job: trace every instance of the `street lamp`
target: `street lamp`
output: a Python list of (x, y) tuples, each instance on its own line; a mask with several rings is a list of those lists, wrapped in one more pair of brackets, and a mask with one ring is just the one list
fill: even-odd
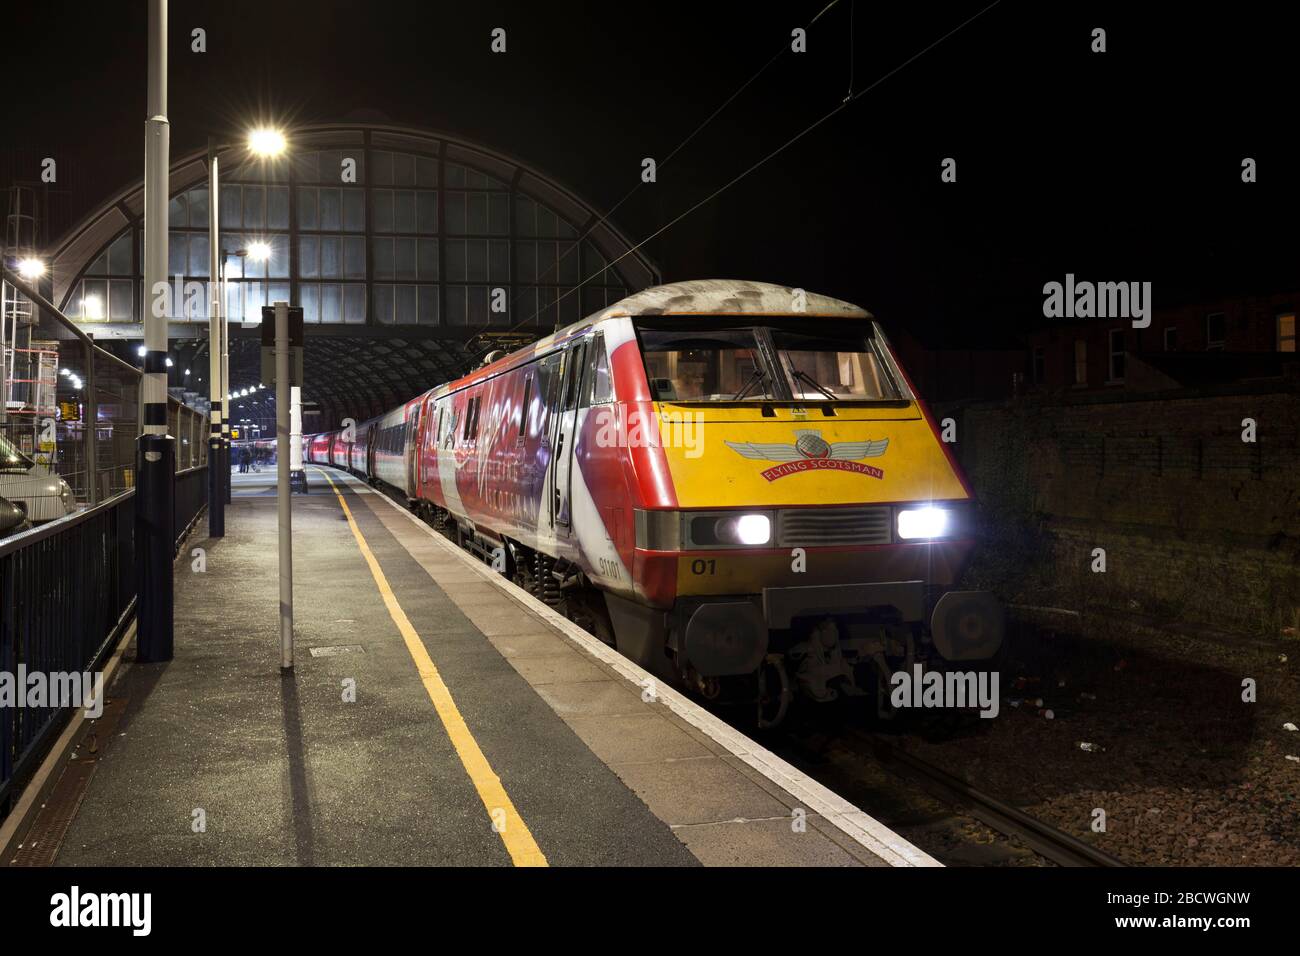
[(46, 265), (41, 259), (27, 257), (20, 260), (17, 264), (18, 271), (21, 276), (29, 281), (38, 279), (44, 275), (46, 271)]
[[(210, 478), (209, 485), (209, 534), (213, 537), (224, 536), (224, 504), (230, 502), (230, 427), (228, 409), (223, 407), (221, 395), (229, 392), (228, 354), (229, 350), (228, 318), (225, 314), (225, 293), (224, 268), (227, 255), (220, 242), (219, 209), (219, 151), (239, 147), (234, 143), (220, 143), (209, 137), (207, 156), (209, 172), (209, 225), (210, 279), (217, 282), (216, 293), (210, 295), (210, 398), (213, 417), (209, 439)], [(284, 134), (274, 128), (260, 127), (250, 131), (244, 144), (250, 154), (263, 159), (269, 159), (284, 153), (288, 147)], [(269, 244), (258, 242), (234, 254), (264, 261), (270, 254)]]
[(279, 155), (285, 151), (287, 145), (283, 133), (273, 128), (259, 128), (250, 131), (248, 138), (248, 148), (253, 154), (263, 158), (271, 158)]

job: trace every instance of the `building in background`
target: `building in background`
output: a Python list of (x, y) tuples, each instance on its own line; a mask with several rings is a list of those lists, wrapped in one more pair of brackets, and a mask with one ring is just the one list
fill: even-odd
[(1045, 392), (1127, 388), (1190, 387), (1239, 379), (1282, 375), (1296, 354), (1296, 316), (1300, 293), (1283, 292), (1261, 295), (1225, 296), (1162, 307), (1157, 299), (1149, 328), (1135, 329), (1127, 319), (1045, 320), (1027, 334), (1028, 372), (1027, 390)]
[[(534, 338), (659, 281), (658, 268), (593, 207), (566, 188), (523, 162), (453, 136), (393, 124), (314, 124), (290, 130), (286, 155), (273, 160), (251, 158), (242, 144), (221, 151), (220, 222), (226, 261), (226, 314), (234, 323), (259, 324), (262, 307), (281, 299), (302, 307), (307, 325), (308, 396), (324, 405), (320, 427), (344, 416), (370, 414), (462, 373), (473, 342), (512, 331)], [(118, 339), (117, 352), (132, 360), (143, 330), (142, 184), (112, 197), (46, 249), (52, 301), (101, 343)], [(177, 158), (171, 169), (169, 276), (182, 278), (169, 332), (174, 358), (172, 382), (202, 397), (208, 322), (204, 296), (189, 296), (185, 284), (209, 282), (208, 184), (204, 150)], [(231, 385), (257, 383), (259, 355), (252, 331), (231, 337)], [(233, 255), (256, 241), (270, 245), (267, 261)]]

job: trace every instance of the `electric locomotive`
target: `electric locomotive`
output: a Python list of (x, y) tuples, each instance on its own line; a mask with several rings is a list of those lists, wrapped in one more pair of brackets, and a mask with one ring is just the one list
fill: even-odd
[(994, 658), (1002, 645), (1003, 611), (989, 593), (957, 589), (975, 541), (972, 492), (876, 321), (857, 305), (796, 289), (749, 281), (701, 280), (649, 288), (368, 422), (308, 439), (308, 459), (346, 468), (397, 493), (422, 517), (652, 672), (712, 700), (751, 700), (761, 727), (780, 723), (796, 695), (820, 702), (867, 695), (885, 708), (890, 674), (923, 661), (935, 666)]

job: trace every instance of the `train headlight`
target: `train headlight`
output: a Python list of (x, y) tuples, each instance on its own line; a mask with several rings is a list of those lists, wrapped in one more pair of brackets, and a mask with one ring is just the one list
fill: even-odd
[(718, 540), (723, 543), (756, 546), (766, 545), (771, 539), (771, 520), (766, 514), (744, 514), (716, 520), (714, 532)]
[(930, 506), (910, 509), (899, 509), (897, 517), (898, 538), (905, 540), (942, 538), (949, 534), (952, 526), (951, 515), (947, 509)]
[(737, 512), (733, 511), (693, 512), (662, 511), (640, 512), (636, 514), (638, 547), (659, 551), (676, 551), (698, 549), (739, 548), (755, 548), (771, 545), (773, 538), (774, 516), (772, 512)]
[(768, 544), (771, 540), (772, 519), (764, 513), (728, 513), (693, 516), (690, 521), (689, 541), (692, 545), (703, 548), (719, 546), (741, 546), (756, 547)]

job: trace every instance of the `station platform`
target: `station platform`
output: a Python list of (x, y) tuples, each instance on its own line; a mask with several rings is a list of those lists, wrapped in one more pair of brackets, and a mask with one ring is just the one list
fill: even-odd
[(235, 475), (224, 539), (207, 539), (205, 522), (190, 537), (175, 568), (175, 658), (166, 664), (133, 664), (130, 646), (110, 686), (105, 716), (92, 725), (32, 832), (48, 862), (65, 866), (172, 865), (777, 865), (936, 866), (935, 860), (671, 688), (650, 685), (646, 673), (449, 542), (382, 493), (337, 470), (308, 465), (309, 494), (293, 496), (296, 661), (292, 672), (280, 672), (278, 626), (277, 527), (274, 471)]

